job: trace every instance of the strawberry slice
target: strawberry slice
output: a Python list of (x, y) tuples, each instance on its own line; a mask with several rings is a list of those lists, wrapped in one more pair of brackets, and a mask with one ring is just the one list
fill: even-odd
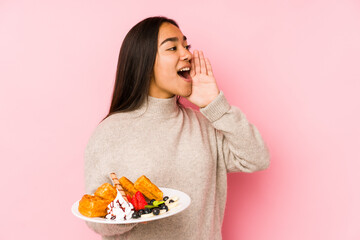
[(147, 203), (143, 195), (140, 191), (137, 191), (135, 194), (137, 200), (138, 208), (140, 209), (144, 209), (145, 207), (146, 204), (147, 206)]
[(131, 202), (134, 207), (136, 211), (140, 210), (138, 206), (138, 203), (136, 198), (134, 194), (131, 201)]
[(131, 204), (132, 199), (130, 195), (128, 193), (126, 196), (128, 200), (128, 202), (130, 202)]

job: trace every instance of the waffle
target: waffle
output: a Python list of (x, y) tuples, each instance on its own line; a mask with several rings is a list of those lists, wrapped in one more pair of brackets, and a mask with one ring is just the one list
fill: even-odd
[(107, 214), (107, 208), (108, 204), (114, 200), (116, 198), (117, 192), (115, 187), (108, 183), (104, 183), (99, 187), (97, 189), (94, 194), (95, 195), (87, 195), (89, 194), (84, 195), (80, 201), (79, 200), (79, 205), (78, 209), (81, 214), (87, 217), (105, 217)]
[(79, 207), (78, 209), (81, 214), (87, 217), (105, 217), (107, 214), (107, 205), (112, 201), (100, 197), (86, 194), (82, 198), (79, 203)]
[(158, 201), (161, 201), (163, 198), (163, 192), (154, 184), (144, 175), (141, 176), (141, 177), (137, 179), (138, 180), (134, 183), (134, 187), (146, 196), (149, 200), (154, 199)]
[(109, 183), (104, 183), (95, 191), (94, 195), (109, 200), (113, 201), (116, 197), (117, 193), (116, 188)]
[(135, 189), (134, 185), (130, 180), (123, 176), (119, 180), (120, 184), (124, 190), (127, 195), (128, 193), (131, 197), (139, 190)]

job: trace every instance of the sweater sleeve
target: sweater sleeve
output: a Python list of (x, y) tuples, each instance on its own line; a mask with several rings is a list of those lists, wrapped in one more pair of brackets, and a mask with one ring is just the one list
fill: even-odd
[(218, 157), (224, 161), (226, 165), (227, 172), (236, 172), (240, 171), (245, 172), (253, 172), (266, 169), (269, 165), (270, 161), (270, 157), (268, 149), (259, 132), (255, 126), (248, 122), (247, 118), (239, 108), (229, 105), (229, 104), (221, 90), (220, 94), (209, 104), (205, 107), (200, 109), (200, 112), (210, 121), (216, 132), (218, 153)]
[[(103, 165), (101, 161), (107, 162), (107, 156), (109, 156), (104, 145), (106, 145), (106, 138), (103, 138), (99, 132), (100, 131), (96, 131), (90, 139), (86, 147), (84, 157), (85, 162), (84, 166), (85, 178), (85, 189), (88, 194), (93, 194), (99, 186), (101, 186), (103, 183), (110, 182), (108, 175), (110, 173), (105, 173), (101, 166)], [(97, 233), (103, 236), (111, 236), (120, 235), (130, 230), (138, 224), (109, 224), (97, 223), (86, 221), (87, 226)]]

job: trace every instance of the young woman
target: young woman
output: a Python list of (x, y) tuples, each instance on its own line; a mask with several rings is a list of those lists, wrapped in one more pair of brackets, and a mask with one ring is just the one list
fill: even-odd
[[(229, 105), (222, 91), (219, 91), (209, 60), (205, 58), (201, 51), (190, 52), (186, 37), (182, 33), (175, 21), (162, 17), (151, 17), (140, 22), (131, 29), (123, 41), (119, 56), (115, 86), (109, 113), (95, 130), (89, 141), (85, 151), (85, 167), (86, 191), (91, 194), (103, 183), (110, 182), (109, 173), (114, 172), (133, 181), (144, 174), (158, 186), (180, 190), (188, 194), (193, 199), (188, 209), (176, 215), (156, 221), (150, 221), (146, 224), (101, 224), (87, 222), (88, 226), (101, 235), (105, 239), (173, 239), (189, 240), (210, 239), (221, 239), (221, 231), (227, 193), (227, 172), (252, 172), (265, 169), (269, 166), (269, 156), (267, 148), (255, 126), (249, 123), (243, 113), (236, 107)], [(183, 97), (199, 107), (200, 111), (184, 108), (179, 102), (179, 97)]]

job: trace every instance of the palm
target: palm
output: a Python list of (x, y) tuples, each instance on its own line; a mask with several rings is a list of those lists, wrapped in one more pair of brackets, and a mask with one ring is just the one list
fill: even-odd
[(192, 78), (192, 91), (191, 95), (186, 98), (194, 104), (200, 107), (204, 107), (208, 105), (219, 93), (215, 78), (213, 75), (212, 69), (209, 60), (204, 58), (203, 52), (194, 51), (193, 58), (191, 62), (191, 69), (190, 74)]

